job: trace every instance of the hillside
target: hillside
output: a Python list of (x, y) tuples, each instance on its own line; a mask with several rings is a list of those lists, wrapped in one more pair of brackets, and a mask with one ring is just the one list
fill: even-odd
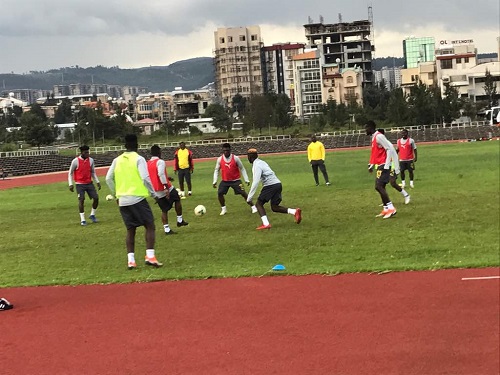
[(212, 58), (208, 57), (201, 57), (176, 62), (167, 66), (155, 66), (133, 69), (122, 69), (118, 67), (108, 67), (100, 66), (84, 68), (76, 66), (50, 70), (46, 72), (31, 72), (27, 74), (0, 74), (0, 91), (16, 89), (37, 89), (52, 90), (54, 85), (77, 83), (89, 84), (91, 83), (126, 86), (136, 86), (147, 87), (152, 92), (170, 91), (180, 86), (186, 89), (196, 89), (214, 81)]

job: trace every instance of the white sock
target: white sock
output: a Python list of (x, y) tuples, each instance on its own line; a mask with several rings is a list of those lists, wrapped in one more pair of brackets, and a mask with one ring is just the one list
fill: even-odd
[(221, 209), (222, 212), (226, 212), (227, 208), (226, 210), (226, 206), (222, 206)]
[(166, 233), (170, 232), (171, 229), (169, 228), (169, 224), (165, 224), (164, 226), (163, 224), (164, 230)]
[(147, 249), (146, 252), (146, 256), (149, 258), (154, 258), (155, 256), (155, 250), (153, 249)]
[(394, 207), (392, 203), (393, 202), (388, 202), (387, 204), (387, 208), (392, 210), (393, 208), (394, 210)]
[(287, 212), (289, 213), (287, 214), (295, 215), (296, 211), (296, 209), (290, 208), (288, 208)]
[(401, 184), (401, 185), (404, 189), (405, 185), (405, 181), (403, 180)]
[(410, 186), (413, 187), (414, 185), (413, 181), (410, 181)]
[(406, 189), (402, 189), (401, 194), (405, 197), (409, 194), (404, 190)]
[(270, 224), (268, 219), (267, 216), (268, 215), (265, 215), (261, 217), (261, 218), (263, 225), (267, 225), (266, 226)]
[(95, 217), (96, 209), (92, 208), (90, 216), (91, 214), (91, 216), (94, 215)]
[(85, 221), (85, 213), (80, 213), (80, 215), (81, 221)]
[(182, 215), (178, 215), (180, 216), (177, 216), (177, 222), (180, 223), (184, 220), (183, 219)]
[(192, 191), (188, 191), (188, 195), (191, 195), (192, 193)]
[(135, 262), (135, 254), (133, 253), (128, 253), (128, 262)]

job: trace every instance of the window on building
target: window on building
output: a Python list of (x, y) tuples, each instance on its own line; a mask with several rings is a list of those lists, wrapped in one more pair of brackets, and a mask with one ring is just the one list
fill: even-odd
[(448, 60), (441, 60), (440, 65), (442, 70), (443, 69), (452, 69), (452, 60), (450, 59)]
[(228, 42), (233, 42), (233, 40), (232, 36), (228, 36)]
[(220, 37), (219, 40), (220, 43), (223, 44), (225, 43), (225, 41), (224, 37)]
[(232, 53), (233, 52), (233, 48), (231, 47), (229, 47), (228, 50), (229, 53)]
[(247, 49), (246, 48), (245, 46), (240, 46), (240, 51), (243, 52)]
[(459, 64), (463, 61), (462, 60), (461, 58), (457, 58), (456, 61), (457, 64)]
[(352, 76), (348, 76), (347, 78), (347, 82), (348, 84), (352, 84), (353, 82), (353, 77)]
[(257, 41), (257, 35), (255, 34), (253, 35), (251, 35), (251, 40), (253, 41)]
[(239, 41), (245, 41), (246, 39), (245, 35), (240, 35), (239, 37)]
[(464, 60), (465, 63), (469, 63), (469, 57), (465, 57)]

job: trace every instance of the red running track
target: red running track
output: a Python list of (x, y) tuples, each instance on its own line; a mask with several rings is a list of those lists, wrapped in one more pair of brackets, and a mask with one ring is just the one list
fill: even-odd
[(123, 285), (113, 285), (13, 288), (1, 291), (16, 305), (13, 310), (0, 312), (0, 368), (2, 374), (214, 374), (408, 374), (499, 375), (499, 279), (463, 281), (464, 277), (499, 275), (497, 268), (491, 269), (391, 273), (382, 275), (356, 274), (333, 276), (274, 277), (161, 282)]

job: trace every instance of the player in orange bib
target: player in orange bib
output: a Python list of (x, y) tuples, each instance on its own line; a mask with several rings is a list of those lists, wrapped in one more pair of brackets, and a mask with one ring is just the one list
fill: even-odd
[(402, 138), (398, 139), (396, 151), (398, 152), (399, 156), (401, 173), (402, 185), (403, 189), (405, 186), (405, 172), (407, 169), (409, 173), (410, 183), (410, 188), (414, 188), (414, 171), (415, 167), (414, 165), (417, 161), (417, 147), (413, 138), (408, 137), (408, 130), (403, 128), (402, 133)]

